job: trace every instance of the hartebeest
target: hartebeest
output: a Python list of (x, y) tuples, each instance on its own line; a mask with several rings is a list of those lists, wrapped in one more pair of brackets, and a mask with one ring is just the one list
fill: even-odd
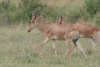
[(41, 44), (41, 52), (40, 56), (42, 59), (43, 53), (42, 48), (44, 43), (45, 44), (46, 43), (50, 40), (52, 40), (53, 46), (55, 53), (56, 57), (57, 55), (55, 47), (55, 40), (65, 40), (67, 43), (68, 48), (68, 52), (66, 56), (67, 57), (68, 53), (69, 55), (72, 50), (69, 46), (72, 46), (70, 44), (72, 41), (75, 45), (75, 48), (77, 46), (82, 52), (85, 58), (86, 58), (85, 54), (82, 48), (78, 45), (76, 43), (78, 39), (79, 35), (78, 31), (74, 30), (70, 28), (70, 29), (64, 26), (56, 24), (57, 23), (47, 23), (41, 22), (41, 18), (40, 20), (41, 17), (38, 17), (34, 16), (34, 13), (30, 24), (28, 30), (29, 33), (33, 28), (37, 27), (46, 37), (46, 38)]
[[(81, 23), (77, 22), (73, 24), (65, 22), (65, 21), (66, 20), (62, 19), (62, 15), (61, 18), (59, 20), (58, 24), (64, 25), (64, 26), (73, 28), (74, 29), (78, 31), (79, 33), (79, 37), (81, 37), (90, 38), (93, 44), (93, 48), (97, 45), (95, 44), (100, 44), (100, 28), (96, 27), (97, 26), (88, 25)], [(64, 22), (66, 23), (61, 23)]]

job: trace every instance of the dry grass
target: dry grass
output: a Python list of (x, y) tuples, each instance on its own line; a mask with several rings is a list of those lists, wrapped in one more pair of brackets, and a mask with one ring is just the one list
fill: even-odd
[(84, 1), (86, 0), (41, 0), (42, 3), (49, 5), (49, 6), (54, 8), (57, 13), (66, 14), (64, 15), (69, 15), (70, 10), (71, 11), (75, 11), (80, 10), (78, 9), (84, 5)]
[(63, 7), (64, 6), (72, 8), (74, 6), (80, 7), (83, 6), (84, 2), (84, 0), (41, 0), (42, 3), (47, 4), (50, 6), (55, 7)]

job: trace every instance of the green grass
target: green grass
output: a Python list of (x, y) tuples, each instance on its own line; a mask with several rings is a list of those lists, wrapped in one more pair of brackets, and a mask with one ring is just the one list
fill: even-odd
[(16, 28), (10, 27), (11, 28), (7, 27), (0, 27), (0, 67), (100, 67), (100, 45), (97, 46), (96, 49), (95, 48), (92, 53), (92, 49), (92, 45), (89, 39), (80, 39), (80, 41), (85, 52), (87, 57), (87, 59), (85, 60), (83, 55), (82, 54), (78, 49), (74, 49), (70, 55), (66, 58), (65, 57), (66, 54), (68, 50), (68, 48), (65, 43), (64, 41), (56, 41), (56, 45), (58, 56), (59, 57), (55, 57), (54, 54), (54, 50), (53, 50), (51, 41), (50, 41), (46, 44), (43, 46), (43, 59), (41, 59), (39, 55), (40, 55), (40, 51), (41, 45), (40, 45), (43, 41), (45, 38), (41, 32), (37, 29), (32, 30), (29, 34), (27, 31), (28, 26), (27, 26), (24, 28), (20, 26), (17, 27)]

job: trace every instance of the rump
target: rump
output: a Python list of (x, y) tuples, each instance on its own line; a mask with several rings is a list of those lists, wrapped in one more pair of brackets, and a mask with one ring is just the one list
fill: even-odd
[(94, 38), (96, 43), (100, 45), (100, 31), (92, 38)]

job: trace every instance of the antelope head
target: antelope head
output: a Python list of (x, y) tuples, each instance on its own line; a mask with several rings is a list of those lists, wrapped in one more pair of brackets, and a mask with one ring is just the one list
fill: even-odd
[(38, 17), (33, 14), (38, 10), (34, 11), (33, 9), (32, 14), (33, 16), (30, 24), (28, 30), (28, 32), (31, 32), (32, 29), (36, 27), (38, 27), (36, 26), (40, 23), (38, 23), (41, 17), (42, 16)]
[(58, 24), (61, 24), (62, 20), (62, 15), (58, 16), (60, 17)]
[(66, 18), (64, 18), (63, 20), (62, 15), (58, 16), (60, 17), (58, 24), (61, 24), (66, 21)]

